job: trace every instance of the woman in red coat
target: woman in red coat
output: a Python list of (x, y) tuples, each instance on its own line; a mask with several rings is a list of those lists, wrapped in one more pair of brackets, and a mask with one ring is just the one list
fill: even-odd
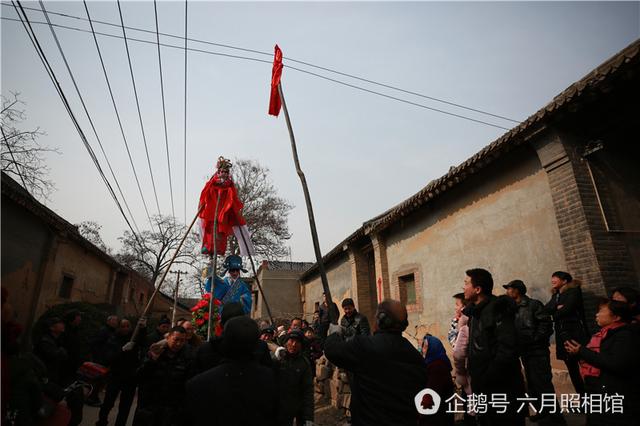
[[(423, 338), (422, 347), (422, 354), (424, 358), (427, 371), (427, 381), (426, 388), (430, 388), (440, 396), (440, 406), (436, 414), (421, 417), (420, 421), (420, 425), (425, 426), (452, 426), (454, 423), (454, 413), (447, 413), (447, 405), (446, 401), (455, 393), (452, 377), (452, 366), (442, 343), (437, 337), (428, 334)], [(431, 396), (428, 394), (423, 398), (422, 405), (425, 409), (432, 407), (433, 402)]]

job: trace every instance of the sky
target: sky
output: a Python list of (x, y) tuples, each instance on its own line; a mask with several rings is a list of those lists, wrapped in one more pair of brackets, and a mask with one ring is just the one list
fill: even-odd
[[(187, 27), (190, 38), (272, 53), (276, 42), (287, 57), (521, 121), (548, 103), (552, 98), (640, 36), (640, 2), (410, 2), (225, 2), (189, 1)], [(287, 64), (394, 97), (509, 128), (517, 124), (285, 60), (282, 82), (296, 138), (301, 165), (309, 184), (322, 252), (326, 253), (366, 221), (407, 198), (502, 135), (505, 130), (379, 96), (287, 68)], [(271, 64), (192, 51), (188, 52), (186, 191), (184, 160), (184, 50), (162, 46), (161, 51), (173, 196), (177, 219), (189, 222), (195, 214), (199, 195), (219, 156), (256, 160), (271, 171), (271, 179), (279, 194), (295, 206), (289, 217), (291, 260), (315, 261), (302, 189), (294, 168), (285, 118), (268, 116)], [(21, 24), (3, 18), (16, 18), (15, 9), (3, 1), (1, 29), (1, 91), (5, 96), (16, 90), (25, 103), (28, 119), (22, 126), (47, 131), (39, 142), (62, 151), (45, 158), (57, 188), (46, 205), (73, 224), (90, 219), (101, 224), (103, 240), (116, 251), (126, 225), (97, 172)], [(138, 227), (149, 228), (91, 34), (67, 29), (54, 28)], [(163, 215), (172, 211), (164, 133), (157, 45), (130, 40), (129, 46), (151, 166)], [(150, 214), (157, 212), (123, 39), (97, 36), (133, 160)], [(106, 165), (47, 25), (34, 24), (35, 31), (83, 129), (105, 169)], [(184, 2), (162, 1), (157, 3), (159, 32), (184, 35)], [(155, 31), (153, 1), (121, 2), (125, 25)], [(89, 1), (91, 18), (119, 24), (117, 2)], [(46, 1), (46, 10), (87, 18), (82, 2)], [(270, 56), (189, 41), (190, 48), (272, 61)], [(89, 30), (87, 21), (50, 14), (52, 23)], [(155, 42), (155, 35), (128, 30), (126, 36)], [(121, 29), (95, 23), (97, 31), (121, 36)], [(27, 10), (30, 21), (45, 22), (42, 12)], [(183, 41), (162, 36), (160, 42), (181, 46)], [(38, 2), (21, 2), (26, 7), (40, 9)]]

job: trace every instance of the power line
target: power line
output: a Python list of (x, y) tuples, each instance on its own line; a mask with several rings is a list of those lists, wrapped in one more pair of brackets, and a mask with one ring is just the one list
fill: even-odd
[(184, 208), (185, 224), (188, 219), (186, 215), (187, 197), (187, 126), (187, 75), (187, 69), (188, 54), (187, 45), (188, 39), (187, 35), (188, 25), (188, 0), (185, 0), (185, 17), (184, 26), (185, 30), (184, 45)]
[[(105, 159), (113, 179), (116, 184), (118, 190), (136, 230), (140, 232), (136, 222), (117, 179), (107, 155), (105, 151), (92, 119), (76, 81), (74, 76), (58, 38), (54, 28), (50, 25), (49, 27), (62, 58), (83, 108), (100, 148)], [(43, 2), (40, 0), (39, 2), (45, 17), (48, 23), (51, 23)]]
[[(12, 0), (13, 6), (31, 42), (44, 66), (46, 71), (63, 103), (75, 127), (79, 134), (82, 141), (108, 190), (125, 221), (133, 234), (138, 241), (138, 237), (134, 230), (117, 198), (117, 197), (103, 171), (96, 156), (79, 124), (61, 87), (49, 62), (48, 61), (44, 52), (30, 23), (27, 15), (19, 0), (17, 0), (17, 4)], [(21, 11), (24, 16), (22, 16), (18, 10), (18, 5)]]
[[(283, 65), (287, 68), (345, 86), (371, 94), (377, 95), (386, 98), (425, 109), (484, 125), (504, 130), (510, 130), (509, 128), (481, 120), (435, 108), (429, 106), (390, 95), (328, 77), (306, 70), (288, 65)], [(263, 63), (271, 65), (272, 61), (236, 55), (234, 55), (189, 47), (185, 50), (206, 54)], [(128, 38), (128, 40), (151, 44), (157, 43), (140, 39)], [(161, 43), (161, 46), (177, 49), (186, 49), (183, 47)], [(87, 31), (72, 27), (59, 26), (62, 28), (83, 32)], [(122, 38), (122, 37), (109, 34), (96, 32), (96, 34), (116, 38)], [(2, 19), (9, 20), (13, 19), (3, 17)]]
[[(117, 0), (119, 15), (122, 26), (123, 38), (124, 40), (126, 53), (132, 82), (136, 104), (145, 150), (148, 165), (153, 189), (155, 199), (158, 212), (159, 215), (161, 215), (157, 193), (156, 187), (151, 165), (147, 142), (141, 112), (135, 79), (131, 59), (126, 32), (124, 25), (123, 17), (120, 0)], [(86, 4), (86, 0), (84, 0)]]
[(164, 89), (163, 78), (163, 73), (161, 55), (159, 33), (158, 34), (159, 26), (158, 21), (157, 4), (156, 0), (154, 0), (154, 13), (156, 30), (157, 46), (158, 58), (160, 77), (160, 82), (162, 105), (163, 118), (165, 141), (167, 159), (168, 173), (169, 177), (170, 195), (173, 216), (175, 217), (175, 211), (173, 195), (172, 182), (169, 147), (168, 141), (167, 126), (166, 113)]
[[(408, 90), (395, 86), (347, 73), (331, 68), (326, 67), (284, 56), (285, 60), (347, 77), (382, 87), (441, 103), (493, 117), (516, 123), (520, 123), (520, 121), (507, 117), (442, 99), (417, 92)], [(201, 39), (190, 38), (187, 40), (199, 43), (257, 54), (272, 57), (273, 53), (230, 45), (203, 40)], [(172, 38), (180, 39), (187, 38), (186, 35), (183, 37), (178, 35), (167, 33), (159, 33), (161, 35)], [(134, 27), (125, 27), (128, 29), (145, 33), (153, 33), (153, 31)], [(61, 13), (57, 15), (68, 18), (83, 20), (83, 18), (77, 16)], [(94, 21), (108, 26), (120, 27), (118, 25), (110, 22), (102, 21)]]
[(147, 218), (152, 230), (153, 228), (153, 223), (150, 216), (146, 201), (143, 194), (138, 176), (132, 157), (122, 123), (108, 75), (104, 62), (99, 44), (94, 29), (87, 3), (83, 0), (84, 7), (88, 17), (91, 30), (103, 73), (114, 109), (119, 127), (134, 176)]

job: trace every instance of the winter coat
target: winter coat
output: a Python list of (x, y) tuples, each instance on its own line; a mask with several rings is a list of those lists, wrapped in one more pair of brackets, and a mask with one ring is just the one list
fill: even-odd
[(69, 383), (63, 383), (64, 377), (61, 376), (62, 368), (69, 359), (67, 352), (61, 345), (60, 340), (49, 333), (45, 333), (36, 344), (34, 348), (34, 353), (44, 364), (46, 368), (49, 381), (62, 386)]
[(587, 342), (589, 334), (586, 325), (583, 303), (582, 291), (578, 282), (572, 281), (562, 287), (560, 291), (555, 293), (545, 307), (552, 316), (554, 321), (556, 348), (556, 357), (561, 360), (569, 359), (564, 347), (564, 342), (568, 340), (574, 340), (582, 344)]
[(515, 398), (524, 395), (524, 381), (521, 371), (517, 350), (517, 341), (514, 321), (515, 313), (515, 302), (507, 296), (497, 296), (489, 295), (487, 299), (477, 304), (468, 306), (463, 312), (469, 317), (468, 369), (471, 379), (472, 393), (489, 395), (494, 394), (506, 394), (510, 401), (508, 414), (514, 415), (518, 406)]
[(196, 376), (186, 383), (189, 424), (213, 426), (275, 425), (278, 402), (278, 395), (276, 378), (272, 369), (263, 366), (254, 361), (240, 361), (224, 359), (220, 365)]
[(180, 425), (185, 424), (184, 410), (185, 398), (185, 383), (194, 374), (192, 358), (188, 356), (187, 350), (184, 346), (179, 352), (172, 354), (167, 347), (160, 355), (156, 361), (147, 356), (137, 371), (137, 377), (140, 391), (134, 425)]
[(122, 347), (130, 341), (131, 334), (124, 336), (116, 334), (111, 338), (109, 343), (113, 350), (113, 355), (110, 361), (110, 375), (113, 380), (124, 382), (134, 382), (135, 380), (136, 372), (140, 365), (139, 347), (129, 351), (123, 351)]
[(470, 378), (467, 368), (468, 349), (469, 337), (468, 317), (466, 315), (462, 315), (458, 322), (458, 332), (454, 347), (453, 356), (453, 362), (455, 369), (456, 382), (465, 392), (468, 396), (472, 393), (471, 389)]
[(437, 413), (430, 415), (421, 417), (419, 421), (420, 426), (454, 426), (454, 414), (446, 412), (448, 407), (445, 401), (451, 397), (455, 392), (451, 374), (451, 368), (448, 362), (438, 359), (426, 365), (427, 377), (427, 382), (425, 387), (434, 390), (441, 398), (441, 404)]
[(582, 344), (578, 353), (580, 359), (599, 369), (601, 374), (597, 377), (585, 376), (585, 384), (588, 394), (606, 394), (610, 396), (617, 393), (624, 396), (623, 413), (619, 414), (608, 413), (599, 415), (595, 413), (588, 416), (588, 425), (632, 425), (640, 416), (640, 411), (638, 407), (640, 403), (640, 391), (637, 385), (639, 377), (637, 365), (637, 355), (640, 350), (640, 343), (638, 337), (628, 325), (609, 330), (600, 343), (600, 352), (595, 352)]
[[(201, 373), (218, 366), (222, 361), (224, 357), (222, 347), (224, 336), (219, 336), (217, 337), (213, 337), (210, 341), (204, 342), (195, 350), (195, 368), (198, 373)], [(271, 367), (272, 363), (269, 349), (265, 341), (257, 341), (254, 353), (254, 360), (266, 367)]]
[(370, 336), (357, 336), (347, 342), (337, 333), (328, 336), (325, 342), (325, 355), (330, 362), (352, 373), (351, 390), (351, 412), (353, 425), (415, 425), (418, 420), (418, 413), (416, 409), (414, 399), (417, 393), (425, 388), (427, 382), (426, 371), (423, 358), (413, 345), (398, 332), (379, 331)]
[(110, 339), (115, 335), (116, 331), (115, 329), (107, 325), (99, 330), (96, 334), (89, 339), (89, 342), (93, 357), (93, 361), (103, 365), (107, 365), (107, 359), (113, 355), (112, 352), (107, 350), (107, 345)]
[(60, 339), (61, 346), (64, 347), (68, 355), (68, 360), (64, 363), (62, 375), (65, 382), (72, 382), (76, 377), (76, 373), (79, 367), (86, 361), (91, 359), (88, 340), (81, 334), (78, 327), (70, 324), (65, 324), (66, 328)]
[(313, 421), (314, 417), (314, 391), (312, 379), (311, 365), (306, 357), (305, 358), (301, 352), (296, 355), (287, 355), (281, 360), (276, 365), (279, 398), (278, 411), (278, 424), (290, 424), (295, 417), (301, 416), (301, 420), (306, 421)]
[(518, 351), (520, 355), (533, 355), (539, 353), (548, 353), (549, 339), (553, 331), (553, 321), (552, 317), (541, 302), (522, 295), (522, 300), (517, 305), (517, 309), (515, 319), (515, 325), (517, 333), (518, 343)]
[(357, 335), (363, 335), (367, 336), (371, 334), (370, 329), (369, 323), (367, 317), (361, 314), (356, 311), (351, 317), (343, 316), (339, 324), (343, 327), (343, 335), (346, 340), (350, 340)]

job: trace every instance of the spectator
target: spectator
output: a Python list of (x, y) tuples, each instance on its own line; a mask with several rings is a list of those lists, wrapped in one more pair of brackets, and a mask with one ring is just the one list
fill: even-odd
[(289, 329), (289, 333), (290, 332), (294, 330), (302, 330), (302, 319), (298, 317), (294, 317), (291, 321)]
[(322, 356), (323, 352), (322, 347), (319, 341), (315, 336), (315, 331), (309, 327), (303, 330), (304, 338), (303, 351), (304, 355), (309, 362), (311, 367), (312, 377), (315, 378), (316, 376), (316, 361)]
[(147, 347), (164, 339), (166, 334), (171, 328), (171, 322), (169, 318), (164, 314), (160, 319), (156, 329), (147, 336), (146, 341)]
[(113, 357), (110, 361), (109, 376), (107, 382), (104, 400), (99, 412), (99, 416), (96, 426), (106, 426), (108, 423), (108, 417), (111, 410), (114, 406), (116, 400), (120, 394), (120, 400), (118, 408), (118, 412), (115, 423), (116, 426), (125, 426), (128, 418), (135, 394), (136, 386), (135, 374), (139, 364), (138, 351), (133, 350), (123, 351), (123, 347), (129, 342), (132, 336), (131, 323), (126, 319), (122, 319), (114, 337), (110, 340), (109, 344), (113, 347)]
[(319, 337), (320, 327), (320, 314), (319, 310), (315, 310), (313, 314), (312, 319), (311, 326), (314, 330), (317, 336)]
[(186, 346), (186, 333), (184, 328), (177, 326), (169, 330), (165, 344), (156, 350), (150, 350), (141, 366), (137, 372), (137, 377), (141, 390), (133, 423), (137, 426), (154, 425), (177, 425), (184, 424), (185, 414), (185, 383), (191, 376), (193, 372), (192, 358), (188, 356)]
[(268, 325), (264, 327), (263, 327), (260, 332), (260, 340), (261, 340), (267, 343), (275, 343), (274, 338), (275, 331), (273, 327), (274, 326)]
[(356, 310), (354, 302), (352, 298), (345, 298), (342, 303), (344, 314), (341, 320), (340, 324), (343, 328), (343, 336), (347, 341), (358, 335), (362, 335), (367, 336), (371, 334), (369, 324), (367, 318)]
[(195, 331), (193, 324), (189, 321), (184, 320), (181, 325), (185, 329), (186, 333), (186, 343), (194, 354), (199, 346), (202, 345), (203, 341), (202, 339)]
[[(526, 294), (528, 289), (522, 280), (514, 280), (503, 286), (506, 290), (506, 294), (515, 301), (517, 308), (515, 319), (515, 326), (517, 334), (518, 353), (525, 371), (528, 395), (536, 399), (538, 406), (541, 402), (542, 394), (556, 394), (552, 381), (549, 346), (549, 339), (553, 331), (553, 321), (551, 316), (540, 301), (529, 298)], [(552, 412), (540, 412), (531, 418), (534, 422), (548, 417), (552, 424), (566, 424), (560, 410), (559, 406)]]
[(276, 364), (279, 392), (278, 425), (291, 425), (295, 418), (297, 425), (304, 425), (308, 422), (313, 422), (314, 416), (314, 392), (312, 378), (311, 365), (302, 352), (304, 341), (304, 336), (301, 330), (295, 329), (287, 334), (284, 353)]
[[(468, 316), (463, 313), (461, 313), (458, 323), (458, 334), (454, 345), (453, 356), (455, 371), (455, 379), (456, 383), (461, 389), (461, 395), (464, 401), (465, 408), (463, 422), (464, 425), (476, 425), (475, 413), (467, 403), (468, 397), (472, 393), (470, 376), (468, 370), (468, 349), (469, 337)], [(463, 300), (463, 310), (467, 302)]]
[(336, 324), (339, 318), (339, 311), (337, 305), (333, 301), (330, 308), (327, 301), (326, 293), (323, 293), (323, 300), (319, 307), (318, 332), (317, 334), (322, 342), (326, 338), (329, 326), (332, 322)]
[[(442, 343), (437, 337), (427, 334), (423, 339), (421, 349), (425, 361), (427, 376), (427, 382), (425, 387), (433, 390), (439, 395), (442, 401), (448, 400), (455, 392), (451, 377), (452, 366)], [(453, 412), (447, 413), (447, 404), (442, 403), (436, 413), (428, 416), (424, 416), (420, 421), (420, 426), (453, 426), (454, 422)], [(422, 402), (423, 408), (431, 408), (433, 405), (432, 395), (426, 394)]]
[(473, 393), (486, 395), (505, 394), (509, 402), (506, 412), (500, 413), (498, 407), (490, 404), (486, 413), (478, 416), (480, 425), (494, 426), (503, 425), (513, 426), (524, 425), (524, 413), (517, 413), (519, 405), (516, 398), (524, 396), (524, 384), (517, 352), (517, 341), (514, 320), (516, 307), (514, 302), (506, 296), (497, 297), (492, 294), (493, 278), (487, 270), (477, 268), (467, 270), (464, 282), (464, 295), (468, 305), (463, 311), (469, 318), (468, 370), (470, 374)]
[[(107, 350), (108, 343), (114, 336), (119, 325), (119, 318), (115, 315), (111, 315), (107, 317), (106, 324), (100, 329), (96, 335), (92, 336), (89, 340), (90, 347), (92, 352), (92, 358), (94, 362), (103, 365), (107, 365), (107, 359), (110, 355)], [(104, 385), (101, 383), (95, 386), (86, 401), (86, 404), (95, 407), (100, 407), (102, 403), (99, 398), (99, 395)]]
[(553, 294), (546, 307), (553, 317), (555, 330), (556, 354), (557, 359), (563, 360), (568, 370), (571, 381), (577, 393), (584, 394), (584, 384), (580, 374), (577, 358), (566, 352), (564, 342), (568, 340), (574, 340), (582, 344), (586, 343), (588, 334), (584, 313), (582, 292), (580, 286), (580, 281), (574, 280), (568, 272), (558, 271), (552, 274), (551, 281)]
[[(254, 349), (258, 339), (258, 328), (254, 321), (244, 316), (238, 316), (229, 320), (224, 327), (224, 342), (222, 346), (224, 361), (218, 366), (196, 376), (187, 383), (187, 397), (188, 411), (191, 417), (189, 424), (200, 425), (230, 425), (275, 425), (278, 391), (273, 370), (254, 362)], [(213, 412), (201, 406), (203, 397), (222, 408)]]
[(302, 324), (301, 329), (303, 329), (303, 330), (310, 327), (310, 326), (309, 322), (305, 319), (302, 319)]
[(589, 426), (618, 426), (636, 424), (640, 415), (639, 405), (640, 401), (637, 385), (638, 374), (637, 361), (637, 355), (640, 348), (638, 337), (627, 325), (631, 318), (631, 313), (628, 305), (623, 302), (603, 299), (600, 303), (595, 322), (602, 328), (592, 336), (588, 344), (584, 345), (574, 340), (567, 340), (564, 347), (568, 353), (580, 359), (580, 374), (584, 379), (586, 393), (590, 395), (606, 395), (610, 396), (617, 394), (623, 397), (623, 408), (621, 413), (604, 412), (603, 410), (593, 409), (588, 411), (587, 422)]
[(325, 354), (328, 360), (340, 368), (344, 368), (353, 374), (351, 412), (353, 425), (405, 425), (416, 424), (418, 416), (414, 401), (416, 394), (426, 386), (426, 374), (423, 358), (411, 343), (403, 337), (402, 332), (408, 327), (407, 309), (400, 301), (386, 300), (378, 305), (376, 316), (376, 330), (372, 336), (359, 335), (346, 342), (341, 335), (339, 326), (331, 326), (331, 332), (325, 342)]
[(619, 287), (613, 290), (612, 296), (612, 300), (620, 301), (629, 305), (631, 312), (631, 321), (634, 323), (640, 323), (640, 303), (638, 303), (639, 297), (638, 291), (631, 287)]
[(64, 364), (62, 373), (63, 377), (63, 381), (70, 383), (75, 380), (77, 370), (83, 363), (91, 358), (89, 348), (89, 341), (80, 333), (80, 325), (82, 321), (82, 317), (80, 311), (74, 309), (69, 311), (64, 314), (63, 319), (65, 326), (65, 331), (60, 337), (61, 345), (67, 350), (68, 358)]
[(455, 348), (455, 344), (459, 330), (459, 320), (462, 314), (462, 310), (464, 307), (464, 293), (458, 293), (453, 296), (455, 300), (455, 312), (454, 316), (451, 321), (448, 333), (447, 334), (447, 339), (452, 348)]

